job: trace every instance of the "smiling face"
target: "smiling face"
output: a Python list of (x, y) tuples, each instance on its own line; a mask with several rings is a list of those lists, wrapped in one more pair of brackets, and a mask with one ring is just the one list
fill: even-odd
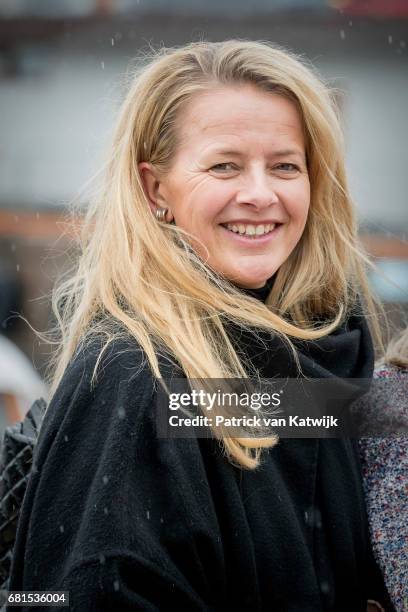
[(301, 238), (306, 223), (310, 200), (310, 186), (305, 157), (305, 146), (301, 118), (294, 103), (280, 95), (262, 91), (249, 84), (235, 86), (225, 86), (193, 96), (179, 120), (181, 140), (169, 173), (160, 179), (151, 164), (144, 162), (139, 163), (139, 170), (152, 210), (158, 206), (168, 208), (167, 221), (172, 221), (198, 239), (193, 242), (194, 248), (210, 267), (239, 286), (250, 288), (262, 287), (287, 259)]

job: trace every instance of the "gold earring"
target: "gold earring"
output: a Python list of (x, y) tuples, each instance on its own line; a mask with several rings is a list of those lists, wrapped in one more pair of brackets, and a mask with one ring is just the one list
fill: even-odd
[(168, 209), (166, 208), (157, 208), (156, 211), (156, 217), (159, 222), (167, 222), (166, 217), (166, 216)]

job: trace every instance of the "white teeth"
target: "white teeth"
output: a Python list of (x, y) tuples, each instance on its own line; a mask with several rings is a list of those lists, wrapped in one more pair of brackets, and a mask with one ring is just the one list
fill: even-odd
[(238, 224), (240, 225), (230, 224), (226, 224), (227, 229), (235, 233), (238, 233), (242, 235), (255, 236), (260, 236), (270, 232), (274, 229), (276, 224), (270, 224), (262, 225), (262, 224), (255, 226), (250, 224), (248, 225)]

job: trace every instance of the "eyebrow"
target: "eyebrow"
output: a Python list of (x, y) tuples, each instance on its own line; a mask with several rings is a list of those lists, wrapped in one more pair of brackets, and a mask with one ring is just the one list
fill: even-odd
[[(274, 157), (279, 157), (284, 156), (297, 155), (304, 159), (305, 159), (305, 154), (297, 149), (291, 149), (283, 149), (275, 151), (269, 156)], [(230, 149), (218, 149), (217, 148), (208, 151), (207, 154), (214, 154), (234, 156), (239, 156), (243, 154), (239, 151)]]

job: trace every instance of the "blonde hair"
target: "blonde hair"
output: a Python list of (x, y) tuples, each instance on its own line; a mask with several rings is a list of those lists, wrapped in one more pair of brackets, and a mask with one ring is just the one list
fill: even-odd
[[(380, 338), (376, 323), (374, 303), (368, 288), (365, 273), (366, 259), (358, 244), (356, 223), (346, 181), (342, 132), (333, 94), (305, 61), (285, 50), (265, 41), (229, 40), (222, 42), (194, 42), (178, 48), (163, 48), (153, 53), (146, 65), (139, 67), (121, 108), (102, 190), (87, 211), (81, 238), (81, 254), (75, 274), (55, 289), (53, 307), (62, 335), (55, 361), (51, 392), (55, 390), (69, 361), (84, 338), (97, 333), (105, 334), (104, 349), (117, 335), (113, 322), (117, 322), (142, 346), (155, 377), (160, 378), (158, 352), (162, 346), (179, 363), (188, 379), (209, 379), (248, 378), (248, 372), (232, 346), (225, 326), (232, 322), (248, 329), (259, 329), (278, 335), (293, 347), (290, 338), (316, 339), (331, 333), (351, 310), (360, 295), (375, 337)], [(308, 168), (311, 186), (311, 206), (305, 231), (297, 246), (276, 274), (276, 280), (265, 304), (245, 294), (213, 270), (190, 247), (190, 234), (175, 225), (158, 223), (148, 205), (138, 170), (138, 162), (151, 162), (163, 176), (170, 170), (179, 142), (177, 120), (192, 95), (215, 87), (250, 83), (262, 90), (284, 96), (296, 103), (304, 124)], [(225, 438), (220, 441), (230, 462), (249, 470), (258, 467), (262, 449), (275, 445), (276, 438)], [(311, 322), (317, 318), (326, 321), (319, 327)]]
[(388, 346), (383, 359), (382, 362), (388, 365), (393, 365), (397, 366), (401, 368), (408, 369), (408, 328), (406, 328), (402, 331), (392, 340)]

